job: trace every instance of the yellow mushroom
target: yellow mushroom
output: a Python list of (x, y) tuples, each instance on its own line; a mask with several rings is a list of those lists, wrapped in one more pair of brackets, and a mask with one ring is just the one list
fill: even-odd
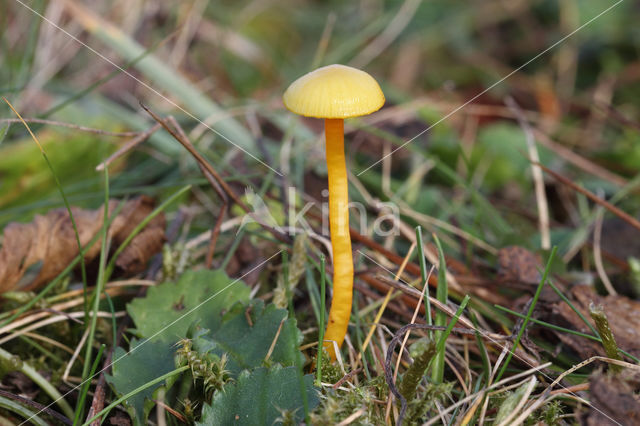
[(311, 72), (294, 81), (284, 93), (283, 100), (286, 108), (297, 114), (309, 117), (321, 118), (325, 120), (326, 157), (328, 174), (330, 234), (332, 243), (333, 259), (333, 295), (325, 337), (325, 346), (335, 361), (335, 355), (332, 342), (336, 342), (340, 348), (346, 335), (352, 304), (353, 282), (353, 261), (349, 228), (348, 199), (348, 185), (344, 149), (343, 119), (347, 118), (367, 115), (381, 108), (386, 100), (377, 82), (366, 72), (343, 65), (330, 65)]

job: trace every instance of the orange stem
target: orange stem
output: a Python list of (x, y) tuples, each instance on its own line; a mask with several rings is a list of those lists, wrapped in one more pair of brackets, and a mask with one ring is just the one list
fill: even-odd
[(352, 306), (353, 282), (353, 261), (349, 228), (348, 197), (348, 184), (344, 148), (344, 131), (342, 119), (325, 119), (326, 147), (326, 156), (328, 172), (330, 233), (332, 243), (333, 259), (333, 296), (325, 338), (325, 347), (331, 356), (332, 360), (336, 359), (333, 342), (337, 343), (339, 348), (342, 344), (346, 334)]

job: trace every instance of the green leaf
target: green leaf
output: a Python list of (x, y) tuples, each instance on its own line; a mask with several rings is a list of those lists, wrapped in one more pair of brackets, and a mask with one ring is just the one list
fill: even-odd
[[(132, 391), (140, 386), (164, 374), (174, 370), (174, 354), (175, 350), (170, 343), (160, 341), (156, 342), (132, 339), (129, 354), (121, 347), (116, 348), (112, 370), (112, 375), (106, 375), (106, 379), (116, 393), (120, 396)], [(149, 413), (154, 404), (152, 400), (153, 394), (162, 384), (158, 384), (136, 394), (125, 401), (124, 405), (136, 425), (145, 424)]]
[(227, 368), (234, 377), (243, 370), (263, 366), (266, 357), (275, 339), (275, 344), (269, 357), (269, 363), (278, 363), (289, 366), (303, 361), (298, 346), (302, 340), (302, 336), (296, 325), (295, 319), (287, 319), (287, 310), (279, 309), (272, 304), (265, 306), (262, 300), (253, 300), (250, 304), (246, 305), (237, 304), (228, 312), (224, 316), (220, 328), (201, 332), (196, 334), (193, 339), (194, 349), (200, 353), (211, 353), (220, 356), (226, 352), (228, 359)]
[[(39, 148), (29, 136), (9, 144), (1, 145), (0, 150), (0, 204), (2, 208), (0, 219), (4, 224), (7, 220), (17, 220), (24, 222), (31, 220), (33, 214), (45, 211), (38, 204), (48, 200), (54, 194), (59, 198), (57, 189), (49, 169), (43, 159)], [(96, 178), (94, 167), (114, 150), (101, 143), (98, 137), (46, 129), (37, 132), (38, 139), (52, 164), (60, 181), (64, 183), (66, 194), (71, 195), (80, 193), (84, 194), (100, 189), (100, 180)], [(10, 207), (20, 207), (29, 203), (36, 203), (35, 207), (12, 216)], [(105, 149), (96, 149), (96, 146), (105, 146)]]
[(245, 302), (249, 300), (250, 289), (240, 280), (231, 279), (222, 271), (199, 270), (201, 271), (190, 271), (182, 275), (176, 283), (166, 282), (149, 289), (146, 297), (134, 299), (127, 307), (127, 311), (132, 318), (136, 326), (136, 331), (139, 336), (174, 343), (185, 336), (188, 328), (195, 320), (199, 320), (200, 326), (212, 330), (218, 329), (222, 322), (222, 313), (230, 308), (237, 302)]
[[(270, 369), (262, 368), (243, 372), (236, 383), (225, 387), (224, 391), (216, 393), (211, 405), (204, 405), (200, 425), (271, 425), (275, 423), (281, 423), (284, 417), (293, 418), (296, 425), (304, 419), (303, 404), (301, 386), (296, 367), (275, 367)], [(309, 411), (315, 408), (319, 401), (317, 393), (313, 386), (313, 375), (303, 376), (304, 390), (307, 394)]]

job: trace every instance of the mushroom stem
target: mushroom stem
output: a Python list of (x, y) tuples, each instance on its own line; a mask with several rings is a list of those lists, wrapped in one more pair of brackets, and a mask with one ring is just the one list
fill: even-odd
[(353, 280), (353, 262), (349, 229), (348, 194), (348, 184), (344, 148), (344, 132), (343, 119), (325, 119), (326, 155), (328, 174), (330, 231), (333, 254), (333, 296), (325, 338), (325, 347), (334, 361), (336, 357), (333, 342), (337, 343), (339, 348), (342, 344), (346, 334), (352, 306)]

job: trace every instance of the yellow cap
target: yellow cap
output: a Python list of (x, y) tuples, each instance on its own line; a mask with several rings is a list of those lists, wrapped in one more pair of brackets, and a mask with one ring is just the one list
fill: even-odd
[(383, 93), (375, 79), (365, 72), (348, 66), (334, 64), (317, 69), (301, 77), (292, 83), (283, 95), (284, 105), (291, 111), (300, 115), (318, 118), (347, 118), (367, 115), (381, 108), (385, 101)]

